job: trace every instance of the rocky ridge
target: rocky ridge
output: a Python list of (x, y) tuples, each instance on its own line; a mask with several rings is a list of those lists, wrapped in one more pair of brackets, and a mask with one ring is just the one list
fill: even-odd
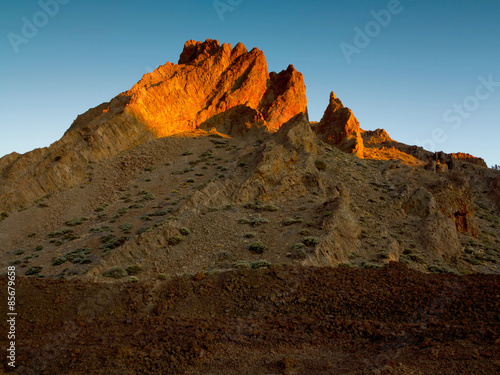
[(187, 41), (177, 65), (169, 63), (144, 76), (133, 88), (79, 116), (62, 138), (51, 146), (23, 155), (11, 154), (0, 159), (0, 236), (5, 248), (2, 264), (17, 264), (39, 276), (109, 280), (105, 274), (114, 267), (141, 266), (142, 277), (154, 279), (159, 273), (208, 272), (260, 260), (271, 262), (323, 266), (379, 267), (391, 261), (401, 261), (418, 270), (464, 273), (477, 271), (498, 273), (500, 222), (498, 216), (498, 172), (484, 168), (484, 162), (466, 154), (431, 153), (420, 148), (396, 143), (383, 129), (364, 131), (352, 112), (332, 92), (329, 104), (320, 123), (309, 122), (303, 77), (291, 66), (279, 73), (268, 73), (264, 54), (255, 48), (249, 52), (241, 43), (232, 48), (209, 39), (205, 42)]

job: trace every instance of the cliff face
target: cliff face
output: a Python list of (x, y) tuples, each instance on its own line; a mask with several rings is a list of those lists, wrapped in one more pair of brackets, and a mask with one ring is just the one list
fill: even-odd
[(136, 118), (158, 136), (164, 136), (183, 131), (189, 131), (197, 128), (208, 129), (213, 128), (230, 135), (239, 135), (252, 126), (264, 127), (268, 131), (274, 132), (283, 124), (299, 113), (306, 111), (307, 101), (302, 74), (298, 72), (290, 65), (287, 70), (278, 73), (268, 73), (266, 60), (263, 52), (255, 48), (249, 52), (240, 42), (233, 50), (227, 43), (220, 46), (217, 41), (209, 40), (203, 43), (192, 41), (186, 43), (178, 65), (168, 63), (147, 75), (127, 93), (131, 98), (126, 107), (126, 112)]
[(336, 96), (333, 92), (331, 92), (329, 104), (321, 120), (316, 128), (316, 132), (323, 141), (335, 145), (343, 151), (350, 153), (354, 153), (357, 157), (363, 158), (363, 140), (361, 136), (361, 129), (358, 121), (350, 109), (343, 106), (342, 102)]

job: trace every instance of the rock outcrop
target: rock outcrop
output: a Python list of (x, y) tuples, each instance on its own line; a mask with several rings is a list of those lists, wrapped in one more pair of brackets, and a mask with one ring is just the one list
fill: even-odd
[(489, 194), (488, 194), (490, 198), (495, 204), (498, 210), (500, 210), (500, 176), (498, 176), (492, 180), (490, 184), (490, 189)]
[(232, 50), (229, 44), (220, 45), (215, 39), (203, 42), (187, 41), (178, 64), (168, 63), (146, 75), (131, 89), (119, 95), (110, 102), (102, 104), (77, 117), (63, 137), (48, 148), (39, 149), (23, 155), (12, 154), (0, 159), (0, 209), (10, 211), (31, 205), (36, 200), (46, 195), (87, 183), (93, 177), (89, 164), (114, 155), (155, 138), (197, 129), (209, 130), (214, 128), (223, 133), (233, 136), (244, 135), (250, 132), (276, 132), (280, 126), (299, 114), (307, 112), (307, 100), (302, 74), (296, 71), (292, 65), (280, 73), (268, 72), (267, 65), (263, 52), (254, 47), (249, 53), (240, 42)]
[(247, 129), (253, 126), (262, 127), (269, 131), (274, 132), (283, 124), (299, 113), (306, 111), (307, 103), (306, 94), (302, 74), (296, 71), (291, 64), (287, 70), (277, 73), (268, 73), (267, 64), (263, 52), (256, 48), (248, 52), (241, 42), (232, 49), (228, 43), (221, 46), (217, 40), (208, 40), (204, 42), (187, 41), (178, 64), (168, 63), (142, 78), (133, 88), (126, 93), (131, 98), (125, 110), (154, 132), (158, 136), (165, 136), (183, 131), (189, 131), (197, 128), (208, 129), (215, 127), (219, 131), (233, 136), (244, 134)]
[(352, 153), (363, 159), (363, 140), (361, 136), (361, 129), (358, 121), (349, 108), (343, 106), (342, 102), (336, 96), (334, 92), (331, 92), (329, 104), (320, 122), (315, 127), (315, 131), (322, 140), (336, 146), (345, 152)]

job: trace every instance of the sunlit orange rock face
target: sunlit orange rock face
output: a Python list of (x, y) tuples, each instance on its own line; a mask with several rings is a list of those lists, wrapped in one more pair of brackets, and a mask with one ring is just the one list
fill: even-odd
[(331, 92), (329, 104), (321, 120), (315, 128), (316, 133), (326, 142), (334, 145), (338, 147), (343, 151), (356, 154), (358, 157), (363, 158), (363, 143), (360, 126), (358, 121), (349, 108), (343, 106), (342, 102), (336, 96), (333, 91)]
[(483, 159), (481, 158), (476, 157), (472, 155), (465, 153), (457, 152), (459, 153), (454, 153), (450, 154), (452, 158), (457, 159), (461, 161), (465, 161), (472, 164), (478, 165), (483, 167), (487, 167), (487, 165)]
[(306, 112), (307, 105), (306, 92), (302, 74), (296, 71), (292, 65), (280, 73), (269, 73), (264, 53), (255, 47), (249, 52), (240, 42), (232, 49), (228, 43), (221, 46), (217, 40), (208, 40), (204, 42), (190, 41), (186, 42), (178, 64), (167, 63), (144, 77), (130, 90), (122, 94), (131, 98), (125, 108), (125, 112), (134, 117), (150, 129), (159, 137), (199, 128), (206, 129), (216, 127), (219, 131), (236, 136), (251, 127), (265, 127), (267, 131), (275, 132), (283, 124), (299, 113)]

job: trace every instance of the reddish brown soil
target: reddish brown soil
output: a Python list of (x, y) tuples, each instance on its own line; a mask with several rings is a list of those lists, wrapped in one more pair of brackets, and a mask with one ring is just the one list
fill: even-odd
[[(392, 262), (388, 267), (375, 270), (288, 267), (228, 272), (206, 276), (184, 277), (162, 282), (129, 284), (122, 283), (106, 284), (19, 278), (17, 287), (18, 315), (17, 330), (18, 374), (336, 374), (494, 374), (500, 372), (500, 276), (478, 274), (461, 277), (441, 274), (422, 274)], [(2, 331), (1, 344), (5, 348), (6, 333)], [(5, 354), (1, 360), (2, 369), (7, 367)], [(2, 278), (2, 290), (6, 289), (6, 280)], [(1, 311), (5, 318), (5, 306)]]

